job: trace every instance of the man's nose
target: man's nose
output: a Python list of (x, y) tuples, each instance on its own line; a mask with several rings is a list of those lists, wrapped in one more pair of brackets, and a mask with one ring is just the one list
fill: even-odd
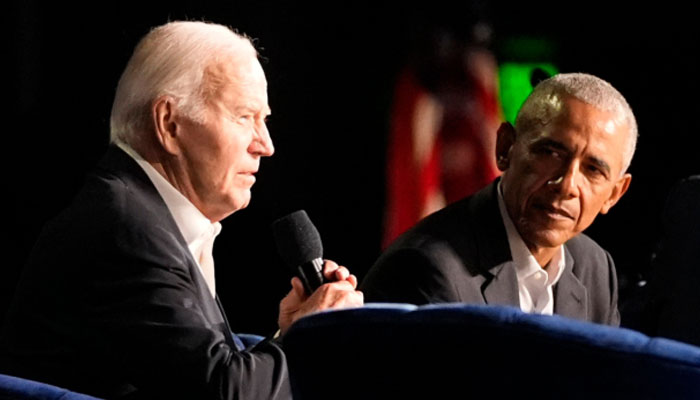
[(254, 137), (249, 149), (250, 152), (259, 156), (270, 156), (274, 154), (274, 146), (268, 130), (266, 125), (263, 121), (255, 130)]
[(577, 197), (579, 193), (579, 175), (580, 175), (578, 163), (577, 161), (573, 161), (563, 166), (558, 172), (555, 177), (552, 178), (546, 183), (552, 188), (556, 190), (567, 198)]

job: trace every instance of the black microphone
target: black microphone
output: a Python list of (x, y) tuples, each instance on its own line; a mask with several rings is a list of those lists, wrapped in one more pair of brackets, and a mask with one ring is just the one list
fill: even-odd
[(273, 222), (272, 228), (278, 251), (285, 262), (301, 280), (307, 293), (310, 294), (327, 281), (323, 275), (323, 249), (320, 235), (304, 210), (298, 210)]

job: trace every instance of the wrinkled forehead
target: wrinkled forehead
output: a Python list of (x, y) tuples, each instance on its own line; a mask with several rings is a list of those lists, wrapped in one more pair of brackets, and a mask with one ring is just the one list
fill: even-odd
[(227, 83), (251, 83), (266, 84), (265, 74), (254, 50), (241, 52), (233, 52), (213, 57), (206, 67), (206, 72), (209, 78), (222, 84)]
[(236, 56), (221, 60), (213, 71), (214, 78), (217, 82), (210, 97), (213, 101), (212, 103), (224, 108), (230, 112), (239, 113), (259, 113), (270, 114), (270, 109), (268, 104), (266, 76), (256, 56), (252, 55)]
[(247, 54), (234, 54), (216, 58), (208, 64), (205, 74), (210, 83), (215, 87), (219, 89), (227, 88), (231, 86), (242, 87), (267, 88), (267, 83), (264, 71), (255, 53), (249, 53)]

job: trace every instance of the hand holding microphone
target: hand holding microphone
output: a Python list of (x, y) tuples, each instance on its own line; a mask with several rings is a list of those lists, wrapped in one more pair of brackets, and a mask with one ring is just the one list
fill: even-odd
[(326, 309), (359, 306), (363, 305), (363, 296), (361, 292), (355, 290), (357, 286), (357, 279), (345, 267), (339, 266), (334, 262), (329, 260), (323, 260), (323, 249), (319, 233), (304, 210), (299, 210), (275, 221), (273, 225), (273, 231), (279, 252), (285, 262), (294, 272), (295, 276), (292, 280), (292, 289), (280, 304), (279, 325), (283, 333), (295, 321), (299, 318), (310, 313)]
[(323, 247), (319, 233), (304, 210), (299, 210), (277, 220), (273, 224), (273, 233), (278, 250), (284, 261), (301, 280), (307, 293), (310, 294), (327, 281), (323, 275)]

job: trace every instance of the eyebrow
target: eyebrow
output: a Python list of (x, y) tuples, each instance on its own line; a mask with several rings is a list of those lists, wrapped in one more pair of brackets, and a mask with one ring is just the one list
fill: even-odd
[[(571, 150), (561, 143), (547, 138), (536, 141), (533, 144), (533, 146), (541, 148), (550, 147), (563, 152), (570, 154)], [(604, 171), (609, 175), (611, 170), (610, 165), (604, 160), (598, 157), (592, 156), (586, 156), (587, 161)]]
[(595, 165), (599, 168), (605, 171), (607, 175), (609, 175), (611, 170), (609, 164), (605, 161), (597, 157), (592, 156), (588, 156), (588, 161)]
[(258, 107), (257, 105), (250, 103), (252, 104), (245, 104), (237, 106), (233, 110), (234, 113), (238, 114), (247, 112), (254, 113), (262, 112), (263, 114), (267, 115), (271, 114), (271, 110), (269, 106), (266, 105), (262, 107)]
[(545, 138), (534, 141), (532, 144), (533, 147), (542, 148), (546, 147), (550, 147), (570, 154), (571, 150), (561, 143), (548, 138)]

